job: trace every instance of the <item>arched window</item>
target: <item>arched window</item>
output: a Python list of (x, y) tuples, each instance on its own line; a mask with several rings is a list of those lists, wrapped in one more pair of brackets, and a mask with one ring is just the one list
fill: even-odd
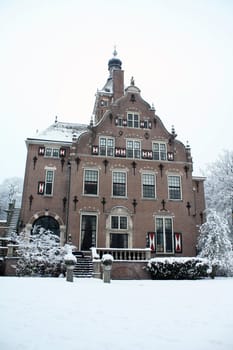
[(32, 229), (32, 232), (35, 234), (39, 232), (40, 228), (43, 228), (50, 231), (54, 234), (58, 236), (60, 236), (60, 229), (58, 221), (56, 220), (51, 216), (43, 216), (34, 221)]

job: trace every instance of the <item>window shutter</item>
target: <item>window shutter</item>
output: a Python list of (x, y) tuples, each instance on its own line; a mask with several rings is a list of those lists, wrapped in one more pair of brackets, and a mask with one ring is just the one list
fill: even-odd
[(45, 182), (40, 182), (42, 181), (38, 182), (38, 193), (39, 195), (43, 195), (44, 193), (45, 186)]
[(125, 119), (123, 119), (123, 126), (127, 126), (127, 120)]
[(38, 149), (38, 155), (43, 156), (44, 156), (45, 152), (45, 147), (44, 146), (40, 146)]
[(155, 232), (148, 232), (148, 234), (149, 248), (152, 250), (150, 251), (155, 251)]
[(148, 123), (148, 128), (151, 129), (152, 129), (152, 122), (150, 120)]
[(140, 121), (140, 127), (143, 128), (145, 127), (144, 122), (145, 121)]
[(60, 158), (61, 157), (65, 157), (66, 155), (66, 149), (64, 148), (60, 148), (59, 153)]
[(170, 161), (174, 161), (174, 153), (172, 152), (167, 152), (167, 159)]
[(182, 234), (180, 233), (174, 233), (175, 253), (182, 253)]
[(115, 150), (115, 156), (118, 157), (126, 157), (126, 150), (127, 149), (123, 148), (116, 147)]
[(95, 145), (93, 145), (92, 148), (92, 155), (98, 155), (99, 151), (99, 147)]

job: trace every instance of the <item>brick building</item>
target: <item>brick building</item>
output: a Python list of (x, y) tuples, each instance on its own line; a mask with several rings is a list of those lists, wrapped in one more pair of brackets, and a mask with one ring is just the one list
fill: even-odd
[(27, 138), (26, 143), (28, 151), (27, 155), (21, 217), (21, 227), (28, 231), (40, 226), (50, 229), (61, 237), (62, 243), (71, 238), (73, 243), (80, 251), (89, 251), (91, 247), (108, 248), (141, 248), (150, 247), (156, 255), (196, 256), (197, 226), (203, 221), (204, 197), (203, 178), (192, 176), (192, 161), (190, 147), (177, 140), (174, 128), (169, 132), (155, 113), (155, 109), (142, 98), (139, 89), (132, 78), (129, 86), (124, 89), (124, 73), (121, 62), (115, 53), (108, 63), (109, 76), (103, 88), (97, 91), (94, 107), (93, 118), (89, 125), (56, 122), (44, 131), (31, 138)]

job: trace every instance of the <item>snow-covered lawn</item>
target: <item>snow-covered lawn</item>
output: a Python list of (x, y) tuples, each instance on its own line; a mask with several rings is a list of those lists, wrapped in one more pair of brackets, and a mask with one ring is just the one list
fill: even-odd
[(30, 278), (0, 277), (0, 350), (112, 350), (177, 350), (233, 350), (233, 278), (210, 279), (193, 281), (149, 281), (145, 280), (129, 281), (112, 281), (109, 285), (100, 280), (90, 279), (76, 279), (71, 283), (62, 278)]

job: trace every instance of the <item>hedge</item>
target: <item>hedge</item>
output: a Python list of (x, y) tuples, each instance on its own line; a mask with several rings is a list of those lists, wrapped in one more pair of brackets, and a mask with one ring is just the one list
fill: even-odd
[(211, 272), (211, 268), (209, 263), (207, 259), (195, 258), (196, 257), (178, 258), (168, 258), (156, 258), (150, 259), (147, 265), (147, 269), (151, 274), (152, 279), (159, 279), (157, 280), (166, 279), (198, 279), (208, 277)]

